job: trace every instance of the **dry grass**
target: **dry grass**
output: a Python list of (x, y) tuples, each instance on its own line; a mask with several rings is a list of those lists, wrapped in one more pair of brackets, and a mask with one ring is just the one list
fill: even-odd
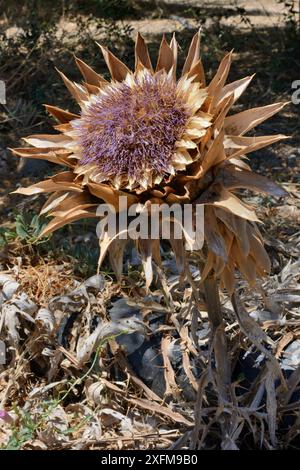
[[(299, 298), (299, 268), (295, 261), (296, 253), (286, 253), (284, 269), (253, 290), (240, 283), (240, 295), (248, 313), (242, 318), (237, 317), (226, 295), (222, 293), (222, 309), (226, 322), (226, 333), (229, 345), (229, 358), (233, 372), (229, 398), (224, 400), (214, 364), (214, 333), (208, 329), (204, 300), (191, 301), (191, 287), (180, 284), (178, 276), (167, 277), (167, 292), (158, 287), (149, 298), (143, 290), (142, 284), (133, 290), (130, 279), (125, 279), (122, 288), (99, 276), (74, 288), (74, 277), (65, 269), (40, 262), (33, 266), (13, 267), (10, 271), (11, 281), (7, 280), (3, 291), (13, 293), (7, 287), (7, 282), (19, 281), (18, 289), (2, 305), (2, 337), (8, 346), (7, 361), (0, 374), (0, 406), (8, 415), (2, 419), (1, 440), (3, 448), (63, 449), (198, 448), (284, 448), (297, 445), (298, 421), (294, 417), (299, 413), (299, 365), (289, 372), (283, 371), (288, 387), (286, 391), (279, 381), (274, 356), (282, 363), (286, 348), (300, 337)], [(138, 369), (119, 337), (123, 331), (128, 335), (141, 335), (146, 343), (154, 341), (162, 362), (153, 366), (151, 370), (160, 369), (163, 384), (159, 389), (144, 378), (143, 365)], [(250, 349), (252, 362), (262, 351), (265, 356), (258, 369), (248, 366), (242, 356)], [(115, 309), (127, 311), (125, 321), (112, 315), (111, 307), (115, 305)], [(182, 358), (176, 362), (171, 352), (176, 343)], [(137, 311), (143, 320), (145, 327), (134, 321)], [(117, 299), (122, 299), (121, 304), (113, 304)], [(194, 271), (196, 285), (198, 277)]]

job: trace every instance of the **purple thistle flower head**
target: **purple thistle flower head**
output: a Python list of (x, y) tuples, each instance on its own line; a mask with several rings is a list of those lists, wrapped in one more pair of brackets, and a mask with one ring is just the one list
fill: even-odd
[(0, 419), (4, 421), (5, 422), (10, 424), (14, 422), (14, 420), (12, 416), (6, 411), (1, 409), (0, 412)]
[(108, 88), (96, 95), (81, 114), (81, 118), (73, 124), (77, 132), (79, 145), (82, 153), (81, 164), (96, 163), (102, 173), (108, 177), (123, 176), (137, 182), (147, 172), (163, 175), (169, 173), (170, 166), (176, 143), (181, 137), (190, 114), (189, 110), (185, 102), (176, 92), (176, 83), (165, 74), (161, 73), (153, 75), (145, 74), (133, 77), (131, 83), (126, 81)]

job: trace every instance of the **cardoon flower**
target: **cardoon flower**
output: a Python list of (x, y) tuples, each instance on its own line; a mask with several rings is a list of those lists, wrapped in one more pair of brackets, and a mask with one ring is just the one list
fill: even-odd
[[(53, 217), (44, 231), (43, 236), (79, 218), (94, 217), (97, 205), (102, 201), (114, 205), (118, 211), (118, 196), (126, 196), (128, 205), (138, 202), (148, 206), (156, 202), (205, 205), (205, 264), (202, 274), (202, 282), (207, 278), (218, 278), (231, 295), (234, 290), (236, 269), (251, 283), (270, 270), (270, 264), (257, 224), (258, 220), (254, 210), (234, 195), (237, 189), (244, 188), (281, 197), (286, 191), (262, 176), (253, 174), (245, 159), (249, 153), (283, 139), (284, 135), (246, 136), (249, 131), (282, 109), (285, 103), (278, 103), (231, 114), (230, 109), (251, 82), (251, 76), (226, 84), (233, 53), (225, 55), (212, 81), (207, 86), (200, 55), (200, 34), (197, 33), (192, 40), (180, 79), (176, 80), (177, 44), (175, 37), (168, 43), (164, 37), (161, 43), (156, 68), (152, 65), (144, 39), (138, 34), (135, 47), (136, 63), (135, 70), (131, 71), (107, 49), (100, 46), (111, 75), (111, 82), (107, 81), (80, 59), (75, 60), (83, 76), (83, 82), (79, 84), (71, 81), (61, 72), (62, 79), (80, 107), (78, 115), (51, 105), (46, 107), (58, 122), (56, 134), (28, 136), (25, 140), (32, 147), (13, 149), (16, 155), (27, 158), (45, 159), (68, 168), (56, 175), (15, 192), (22, 194), (52, 193), (41, 212)], [(118, 239), (106, 239), (100, 243), (102, 261), (106, 253), (110, 251), (112, 267), (119, 277), (125, 243), (118, 245)], [(158, 240), (148, 240), (138, 244), (147, 273), (147, 283), (151, 283), (151, 261), (160, 262)], [(182, 259), (185, 243), (177, 240), (176, 256)], [(186, 263), (180, 262), (181, 270), (186, 269)]]

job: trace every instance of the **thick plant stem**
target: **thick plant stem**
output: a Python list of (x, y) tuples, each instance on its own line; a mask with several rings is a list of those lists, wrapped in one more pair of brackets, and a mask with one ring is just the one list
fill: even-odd
[(223, 400), (229, 402), (230, 398), (231, 370), (227, 349), (227, 344), (220, 302), (219, 291), (217, 282), (214, 276), (209, 276), (204, 282), (204, 287), (208, 316), (212, 326), (214, 341), (214, 350), (217, 372), (219, 390)]

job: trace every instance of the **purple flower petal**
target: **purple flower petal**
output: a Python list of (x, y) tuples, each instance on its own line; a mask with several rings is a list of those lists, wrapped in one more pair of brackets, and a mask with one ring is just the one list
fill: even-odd
[(9, 413), (4, 410), (0, 410), (0, 419), (1, 419), (7, 423), (13, 423), (14, 421), (12, 417)]

